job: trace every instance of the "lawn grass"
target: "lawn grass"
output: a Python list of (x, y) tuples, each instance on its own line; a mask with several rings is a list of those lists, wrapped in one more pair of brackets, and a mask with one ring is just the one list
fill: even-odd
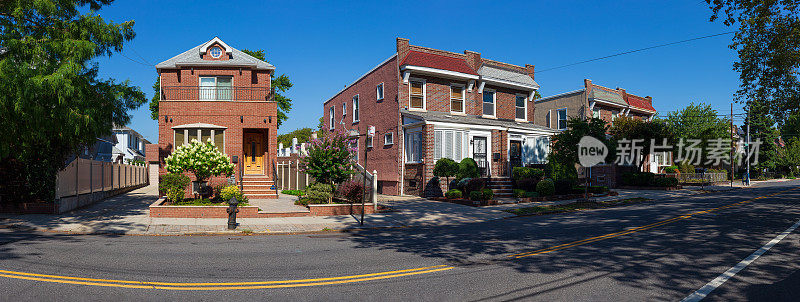
[(609, 201), (600, 201), (594, 202), (578, 201), (566, 204), (558, 205), (553, 205), (537, 206), (505, 210), (508, 212), (520, 216), (543, 215), (559, 213), (571, 212), (588, 209), (594, 209), (607, 208), (627, 205), (629, 204), (638, 203), (651, 200), (652, 199), (637, 197), (635, 198), (631, 198)]
[[(180, 202), (169, 204), (172, 206), (229, 206), (228, 202), (209, 199), (185, 199)], [(249, 206), (249, 203), (239, 203), (238, 206)]]

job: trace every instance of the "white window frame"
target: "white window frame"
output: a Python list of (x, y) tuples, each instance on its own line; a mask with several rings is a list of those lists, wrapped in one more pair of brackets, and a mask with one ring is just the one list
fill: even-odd
[(352, 98), (353, 106), (353, 119), (352, 123), (355, 124), (359, 122), (360, 120), (359, 116), (360, 114), (360, 98), (358, 94), (357, 94)]
[[(449, 94), (449, 105), (450, 113), (453, 114), (457, 114), (462, 115), (466, 114), (465, 110), (466, 104), (466, 89), (464, 84), (458, 83), (451, 83), (449, 86), (450, 93)], [(455, 87), (457, 87), (461, 88), (462, 95), (461, 100), (461, 111), (452, 111), (453, 94), (451, 90)]]
[[(514, 107), (515, 117), (514, 117), (516, 121), (520, 121), (527, 122), (528, 115), (527, 111), (528, 103), (528, 96), (524, 94), (515, 94), (515, 98), (514, 102), (515, 106)], [(517, 118), (516, 111), (517, 108), (516, 103), (517, 97), (524, 97), (523, 104), (525, 106), (521, 107), (524, 108), (524, 119), (521, 119)]]
[(550, 125), (552, 125), (552, 109), (549, 109), (546, 115), (546, 126), (549, 128), (554, 128)]
[[(210, 54), (212, 58), (219, 58), (221, 57), (223, 52), (224, 52), (221, 47), (217, 46), (213, 46), (209, 51), (209, 55)], [(214, 50), (219, 50), (219, 54), (215, 56), (214, 54)]]
[(384, 146), (391, 145), (395, 144), (394, 143), (393, 138), (393, 132), (388, 132), (384, 134)]
[[(198, 97), (199, 100), (208, 101), (214, 101), (219, 100), (220, 91), (218, 82), (219, 78), (230, 78), (231, 82), (231, 89), (233, 86), (233, 76), (217, 75), (208, 75), (206, 76), (199, 76), (198, 79), (198, 90), (199, 88)], [(205, 87), (205, 89), (209, 89), (209, 91), (204, 92), (204, 86), (202, 84), (203, 79), (207, 78), (214, 79), (214, 83), (213, 86)], [(221, 99), (226, 101), (234, 99), (233, 90), (228, 92), (231, 99)], [(213, 96), (210, 98), (204, 98), (203, 95), (209, 93)], [(210, 89), (209, 88), (214, 88)]]
[[(423, 142), (422, 133), (423, 133), (421, 129), (418, 128), (414, 130), (406, 130), (404, 137), (405, 137), (404, 151), (404, 155), (405, 163), (411, 163), (413, 164), (422, 163), (424, 157), (422, 153), (422, 146)], [(409, 160), (409, 152), (415, 152), (414, 148), (410, 148), (412, 147), (411, 141), (412, 137), (418, 135), (420, 136), (419, 145), (416, 149), (416, 152), (421, 152), (418, 154), (419, 160), (415, 161), (413, 160)]]
[[(484, 117), (495, 118), (497, 115), (497, 108), (496, 110), (497, 104), (497, 94), (496, 90), (487, 88), (484, 88), (482, 95), (481, 101), (481, 105), (482, 115)], [(492, 99), (493, 99), (492, 103), (493, 107), (493, 113), (492, 115), (488, 115), (483, 112), (483, 107), (484, 109), (485, 102), (483, 98), (484, 96), (487, 92), (492, 94)]]
[(342, 103), (342, 116), (344, 117), (346, 116), (347, 108), (347, 102), (343, 102), (345, 103)]
[(330, 125), (329, 126), (329, 130), (334, 130), (335, 128), (335, 106), (331, 106), (329, 110), (329, 121)]
[[(408, 107), (410, 111), (427, 111), (427, 80), (420, 78), (414, 78), (409, 78), (408, 91)], [(412, 107), (411, 96), (412, 98), (411, 90), (412, 86), (412, 82), (418, 82), (422, 83), (422, 108), (416, 108)]]
[[(442, 151), (441, 157), (437, 157), (435, 150), (434, 153), (434, 162), (441, 158), (450, 158), (457, 162), (459, 162), (465, 158), (470, 156), (469, 143), (470, 139), (469, 132), (463, 129), (446, 129), (434, 129), (434, 138), (438, 132), (442, 139), (438, 140), (434, 139), (434, 150), (437, 148), (437, 144), (441, 144), (440, 147)], [(448, 133), (452, 133), (453, 142), (451, 150), (445, 150), (445, 146), (446, 136)], [(456, 146), (457, 136), (461, 136), (461, 144), (460, 146)], [(460, 158), (456, 157), (456, 152), (459, 148), (460, 147)], [(452, 157), (446, 156), (449, 152)]]
[(358, 163), (360, 158), (359, 159), (360, 149), (360, 143), (359, 139), (356, 139), (354, 140), (355, 144), (355, 153), (354, 158), (356, 163)]
[[(568, 119), (568, 111), (566, 107), (555, 110), (557, 111), (556, 112), (556, 129), (559, 130), (563, 130), (567, 129), (567, 124), (566, 126)], [(561, 112), (561, 111), (565, 112), (564, 117), (564, 122), (565, 120), (564, 127), (565, 128), (561, 128), (561, 121), (559, 112)]]
[(385, 91), (384, 87), (385, 87), (383, 82), (379, 83), (381, 84), (376, 85), (376, 101), (380, 101), (384, 99)]
[(597, 107), (596, 107), (592, 109), (592, 118), (601, 118), (601, 109)]
[[(181, 128), (173, 129), (173, 144), (174, 148), (176, 148), (188, 144), (192, 139), (196, 139), (201, 142), (203, 142), (202, 137), (202, 130), (206, 129), (210, 129), (210, 137), (215, 144), (214, 139), (217, 130), (223, 131), (223, 138), (222, 147), (218, 149), (225, 155), (225, 147), (227, 139), (227, 129), (221, 128), (202, 128), (190, 127), (188, 128)], [(180, 145), (176, 141), (175, 132), (183, 130), (184, 136), (184, 140)], [(189, 130), (197, 130), (197, 137), (189, 137)]]

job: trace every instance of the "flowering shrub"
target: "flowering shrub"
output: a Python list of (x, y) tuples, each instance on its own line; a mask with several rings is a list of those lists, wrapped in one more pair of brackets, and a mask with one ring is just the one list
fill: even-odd
[(321, 138), (317, 139), (311, 141), (307, 150), (307, 154), (302, 157), (302, 161), (305, 166), (303, 170), (314, 178), (317, 182), (327, 184), (341, 183), (346, 180), (352, 172), (354, 163), (353, 154), (358, 151), (351, 147), (356, 139), (347, 137), (343, 130), (331, 133), (328, 133)]
[(248, 200), (243, 194), (237, 186), (231, 185), (232, 186), (227, 186), (223, 188), (220, 192), (220, 196), (222, 197), (223, 202), (227, 203), (230, 199), (235, 197), (239, 204), (248, 203)]
[(208, 177), (223, 175), (227, 177), (233, 174), (234, 166), (226, 155), (219, 151), (209, 139), (206, 143), (202, 143), (194, 138), (189, 144), (178, 147), (172, 154), (165, 159), (166, 165), (166, 170), (171, 173), (193, 172), (198, 182), (204, 182)]
[(338, 187), (339, 194), (352, 203), (360, 202), (363, 195), (365, 191), (364, 186), (362, 182), (357, 180), (351, 180), (343, 183)]
[(188, 177), (182, 174), (178, 173), (170, 173), (162, 176), (159, 182), (159, 191), (163, 192), (171, 202), (176, 203), (181, 201), (184, 197), (186, 188), (191, 180)]

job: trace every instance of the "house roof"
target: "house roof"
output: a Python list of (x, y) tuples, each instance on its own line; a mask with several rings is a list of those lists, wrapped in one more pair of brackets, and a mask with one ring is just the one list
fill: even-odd
[(652, 105), (647, 99), (637, 96), (629, 94), (628, 93), (626, 100), (629, 105), (635, 108), (643, 110), (651, 111), (655, 112), (656, 111)]
[(596, 85), (591, 85), (593, 86), (590, 93), (589, 98), (592, 99), (596, 99), (616, 104), (624, 107), (628, 105), (626, 101), (623, 98), (621, 94), (614, 90), (600, 86)]
[[(215, 38), (186, 51), (156, 65), (156, 69), (167, 69), (178, 68), (182, 66), (204, 66), (227, 67), (245, 67), (262, 70), (274, 70), (275, 66), (251, 56), (235, 48), (229, 46), (216, 37)], [(206, 60), (202, 59), (202, 55), (207, 48), (213, 43), (217, 43), (226, 48), (226, 53), (230, 54), (231, 58), (227, 60)]]
[(495, 119), (485, 118), (473, 115), (453, 115), (444, 112), (428, 111), (426, 112), (410, 111), (406, 109), (401, 109), (400, 111), (402, 115), (416, 118), (428, 121), (445, 122), (467, 124), (492, 126), (544, 131), (554, 133), (556, 132), (556, 130), (530, 123), (513, 121), (504, 119)]
[(441, 55), (411, 50), (400, 65), (401, 66), (405, 65), (416, 66), (445, 70), (463, 73), (473, 75), (479, 75), (470, 67), (469, 67), (464, 59)]
[(538, 90), (539, 86), (528, 74), (497, 66), (484, 64), (478, 69), (477, 73), (483, 78), (491, 80), (496, 80), (510, 82), (514, 84), (533, 87), (533, 88)]

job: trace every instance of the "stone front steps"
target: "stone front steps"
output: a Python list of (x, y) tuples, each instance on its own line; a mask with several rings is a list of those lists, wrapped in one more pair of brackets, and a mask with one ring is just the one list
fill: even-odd
[(278, 193), (276, 189), (272, 189), (274, 182), (270, 177), (263, 175), (243, 175), (242, 182), (243, 194), (250, 199), (273, 199), (278, 198)]
[(513, 185), (511, 179), (506, 177), (495, 177), (487, 179), (487, 188), (492, 189), (496, 198), (504, 198), (513, 197)]

